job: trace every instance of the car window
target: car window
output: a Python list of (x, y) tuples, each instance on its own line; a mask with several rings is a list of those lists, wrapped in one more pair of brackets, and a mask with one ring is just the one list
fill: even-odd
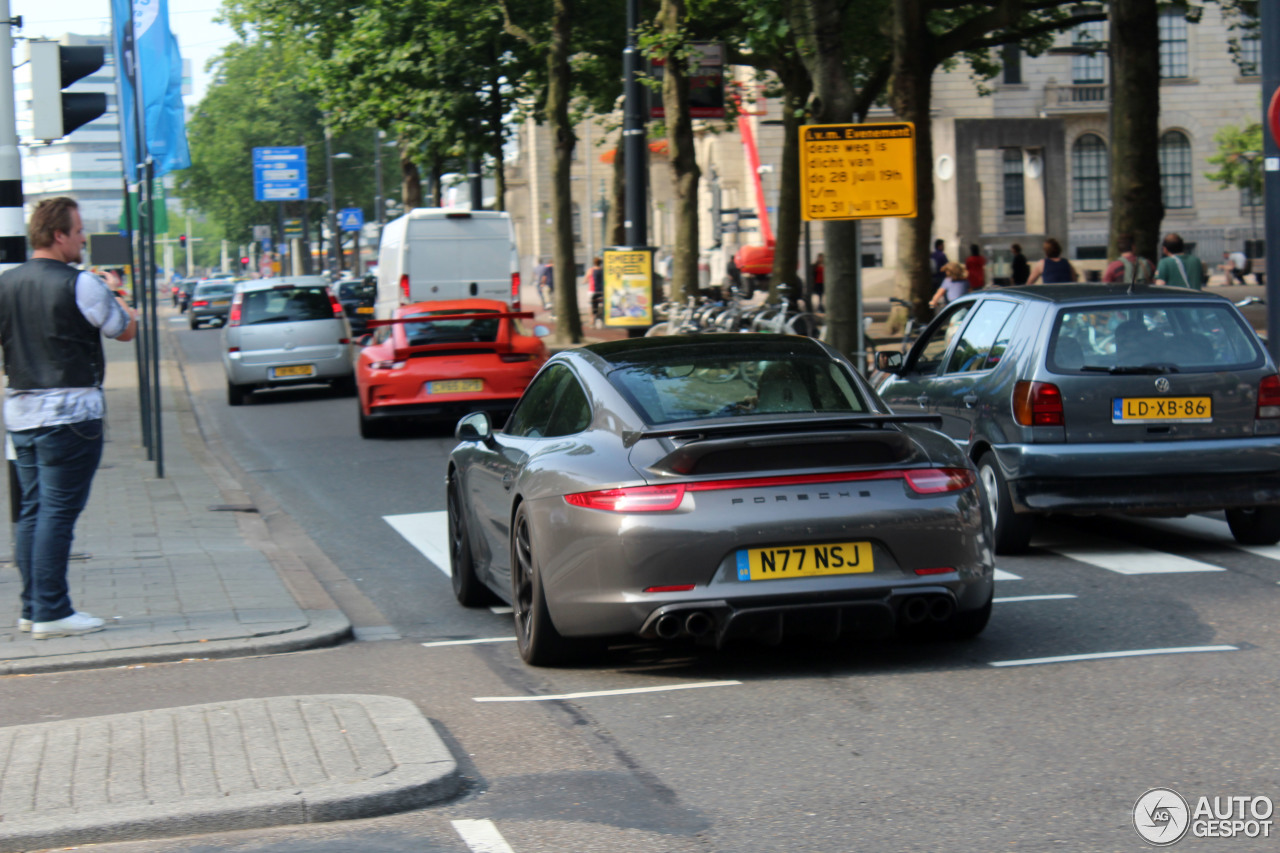
[(344, 283), (339, 286), (339, 298), (347, 300), (370, 300), (375, 298), (376, 294), (376, 290), (374, 286), (361, 283)]
[(979, 304), (963, 331), (956, 346), (953, 350), (945, 372), (950, 373), (976, 372), (988, 369), (997, 362), (990, 359), (997, 337), (1006, 324), (1015, 307), (1014, 303), (997, 300), (988, 300)]
[(243, 293), (241, 315), (243, 325), (282, 322), (294, 322), (335, 318), (333, 306), (326, 288), (310, 286), (296, 287), (286, 285), (267, 290), (250, 291)]
[(970, 302), (950, 308), (946, 311), (938, 325), (928, 331), (923, 339), (917, 343), (915, 360), (910, 368), (916, 372), (935, 373), (940, 364), (951, 342), (962, 326), (974, 303)]
[(570, 375), (569, 380), (559, 386), (559, 396), (545, 432), (546, 436), (560, 436), (574, 434), (585, 430), (591, 421), (592, 411), (590, 401), (579, 383)]
[[(495, 317), (491, 319), (451, 320), (442, 319), (429, 322), (405, 322), (404, 329), (409, 346), (417, 346), (441, 343), (476, 342), (495, 342), (501, 320)], [(407, 315), (406, 319), (432, 317), (446, 317), (451, 314), (475, 315), (480, 314), (495, 314), (499, 313), (491, 310), (463, 309), (424, 312)]]
[(1258, 366), (1264, 356), (1256, 336), (1231, 305), (1220, 303), (1147, 303), (1142, 304), (1075, 307), (1058, 312), (1052, 333), (1047, 362), (1050, 370), (1058, 373), (1115, 372), (1157, 365), (1183, 372), (1210, 371)]
[(609, 381), (622, 392), (650, 424), (758, 414), (797, 413), (863, 413), (871, 409), (840, 363), (827, 358), (790, 354), (744, 353), (740, 355), (690, 358), (683, 353), (675, 353), (669, 358), (655, 358), (649, 363), (627, 365), (609, 373)]
[(199, 296), (220, 296), (229, 295), (234, 292), (234, 285), (229, 283), (200, 284), (196, 289), (194, 295)]
[(571, 372), (563, 365), (555, 364), (540, 373), (529, 386), (517, 404), (503, 431), (513, 436), (540, 437), (548, 434), (548, 425), (561, 391), (566, 382), (574, 382)]

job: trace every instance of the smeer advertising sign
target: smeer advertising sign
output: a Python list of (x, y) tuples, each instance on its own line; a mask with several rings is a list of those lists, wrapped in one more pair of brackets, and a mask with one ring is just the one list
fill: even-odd
[(604, 292), (604, 322), (606, 326), (621, 327), (644, 327), (653, 325), (653, 249), (648, 247), (638, 248), (605, 248), (602, 253)]

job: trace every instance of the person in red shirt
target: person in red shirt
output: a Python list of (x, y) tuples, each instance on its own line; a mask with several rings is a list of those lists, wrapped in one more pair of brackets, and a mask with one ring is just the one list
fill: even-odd
[(983, 288), (986, 282), (985, 270), (986, 259), (981, 255), (978, 244), (971, 244), (970, 254), (965, 263), (970, 290), (975, 291)]

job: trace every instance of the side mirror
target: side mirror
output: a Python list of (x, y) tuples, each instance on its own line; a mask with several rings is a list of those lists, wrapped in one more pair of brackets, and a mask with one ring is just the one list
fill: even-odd
[(474, 442), (478, 441), (487, 443), (492, 435), (491, 423), (488, 414), (484, 412), (476, 412), (464, 416), (458, 423), (455, 430), (455, 439), (460, 442)]
[(371, 345), (373, 336), (372, 333), (367, 333), (357, 338), (356, 343), (362, 348)]
[(549, 336), (551, 334), (550, 330), (546, 325), (539, 324), (534, 327), (533, 332), (534, 336), (541, 338)]
[(883, 352), (884, 351), (875, 353), (875, 366), (878, 371), (893, 374), (897, 374), (901, 372), (904, 361), (904, 355), (900, 352), (895, 351)]

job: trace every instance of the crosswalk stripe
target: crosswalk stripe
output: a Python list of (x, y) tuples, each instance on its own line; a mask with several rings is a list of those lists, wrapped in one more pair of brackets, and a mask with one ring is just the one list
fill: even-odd
[(1057, 545), (1045, 546), (1048, 550), (1071, 559), (1124, 575), (1162, 574), (1206, 572), (1224, 572), (1224, 568), (1172, 554), (1140, 548), (1118, 548), (1114, 542), (1100, 540), (1097, 545), (1088, 543), (1068, 546)]
[(451, 575), (448, 553), (440, 547), (448, 541), (448, 525), (447, 512), (443, 511), (382, 516), (385, 521), (447, 576)]
[(1226, 521), (1195, 515), (1177, 519), (1153, 518), (1138, 518), (1130, 519), (1143, 525), (1181, 535), (1192, 535), (1210, 540), (1217, 544), (1224, 544), (1236, 549), (1274, 560), (1280, 560), (1280, 545), (1262, 546), (1243, 545), (1236, 542)]
[(461, 819), (451, 821), (453, 827), (472, 853), (515, 853), (505, 840), (491, 820), (473, 820)]
[(1002, 569), (996, 568), (994, 572), (994, 579), (998, 581), (1003, 580), (1007, 581), (1010, 580), (1020, 580), (1021, 576), (1012, 573)]

